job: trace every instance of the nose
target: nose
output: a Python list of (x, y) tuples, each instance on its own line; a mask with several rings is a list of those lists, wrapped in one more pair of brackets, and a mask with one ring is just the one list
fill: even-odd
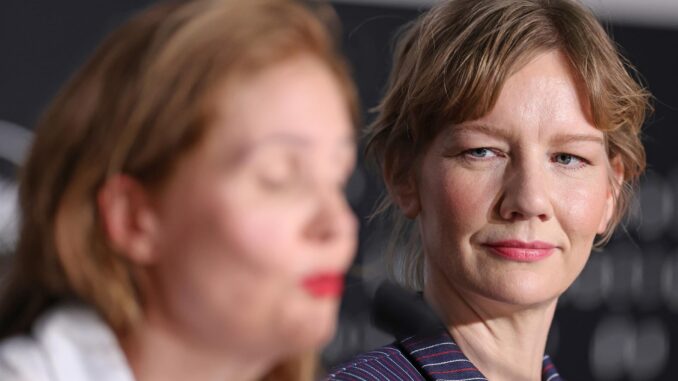
[(340, 241), (346, 241), (353, 242), (356, 238), (358, 222), (346, 200), (344, 192), (339, 188), (333, 189), (318, 189), (319, 195), (317, 204), (313, 216), (307, 224), (306, 234), (308, 238), (317, 243), (325, 244)]
[(552, 217), (553, 213), (549, 188), (549, 180), (547, 170), (539, 160), (527, 159), (517, 162), (515, 166), (508, 166), (504, 178), (504, 184), (502, 196), (499, 202), (499, 214), (505, 220), (528, 220), (536, 218), (542, 221), (547, 221)]

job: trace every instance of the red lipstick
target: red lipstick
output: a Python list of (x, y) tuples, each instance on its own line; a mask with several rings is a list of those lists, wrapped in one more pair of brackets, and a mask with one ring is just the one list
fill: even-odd
[(329, 297), (334, 298), (340, 297), (343, 291), (344, 281), (344, 276), (340, 273), (318, 273), (305, 277), (302, 281), (302, 287), (313, 296), (319, 298)]
[(549, 243), (538, 241), (527, 242), (516, 240), (504, 240), (485, 244), (485, 246), (490, 248), (493, 253), (499, 256), (509, 260), (521, 262), (535, 262), (550, 256), (556, 248), (556, 246)]

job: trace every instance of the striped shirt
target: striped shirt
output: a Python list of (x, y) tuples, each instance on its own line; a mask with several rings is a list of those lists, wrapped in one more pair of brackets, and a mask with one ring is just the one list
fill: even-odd
[[(356, 381), (422, 381), (426, 380), (445, 381), (487, 381), (486, 377), (471, 363), (446, 331), (440, 334), (428, 337), (411, 337), (377, 349), (359, 355), (350, 361), (333, 369), (327, 380)], [(549, 357), (545, 356), (543, 361), (542, 374), (542, 381), (563, 381)]]

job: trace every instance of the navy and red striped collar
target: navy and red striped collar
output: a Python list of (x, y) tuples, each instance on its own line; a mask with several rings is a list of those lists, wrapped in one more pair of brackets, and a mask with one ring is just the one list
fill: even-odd
[[(425, 338), (418, 336), (407, 338), (399, 341), (398, 345), (406, 356), (428, 379), (440, 381), (482, 381), (487, 379), (471, 362), (463, 353), (447, 332), (442, 332), (441, 334), (430, 336)], [(563, 381), (549, 357), (544, 355), (542, 381)]]

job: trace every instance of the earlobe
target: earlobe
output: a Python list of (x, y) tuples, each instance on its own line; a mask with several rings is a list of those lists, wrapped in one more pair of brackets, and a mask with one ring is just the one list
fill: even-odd
[(410, 219), (415, 219), (419, 214), (421, 210), (421, 205), (417, 185), (414, 176), (410, 175), (395, 184), (388, 186), (390, 195), (396, 204), (406, 217)]
[(153, 243), (157, 225), (155, 216), (146, 190), (139, 182), (129, 176), (121, 174), (117, 174), (108, 178), (98, 192), (97, 197), (97, 203), (101, 224), (107, 239), (113, 249), (133, 262), (140, 264), (147, 264), (154, 261)]
[(610, 176), (610, 185), (606, 201), (605, 210), (597, 232), (599, 234), (604, 234), (614, 216), (617, 205), (617, 201), (623, 186), (624, 176), (624, 165), (619, 156), (615, 156), (610, 162), (611, 175)]
[(410, 219), (415, 219), (419, 214), (421, 210), (421, 206), (415, 173), (411, 165), (414, 160), (412, 156), (404, 152), (392, 161), (386, 161), (383, 169), (386, 186), (391, 198), (406, 217)]

